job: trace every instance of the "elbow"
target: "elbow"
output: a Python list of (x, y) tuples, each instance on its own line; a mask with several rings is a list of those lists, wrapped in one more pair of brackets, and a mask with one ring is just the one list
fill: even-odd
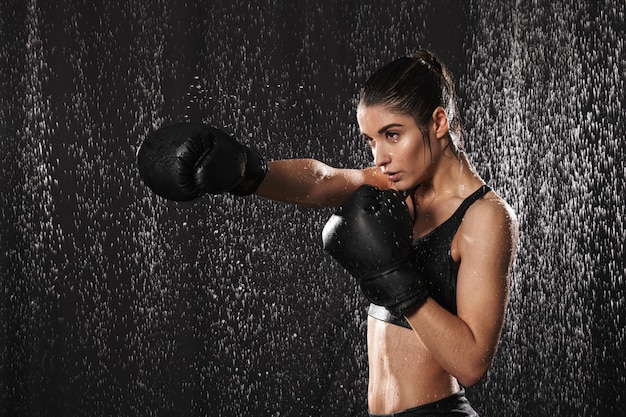
[(496, 351), (495, 346), (467, 351), (467, 353), (464, 357), (465, 360), (458, 366), (456, 374), (453, 374), (459, 382), (459, 383), (465, 387), (471, 387), (477, 384), (484, 379), (493, 361)]
[(309, 182), (305, 185), (303, 184), (301, 191), (304, 197), (299, 204), (309, 208), (319, 208), (338, 207), (343, 203), (349, 194), (350, 188), (344, 183), (344, 179), (338, 175), (338, 170), (318, 161), (311, 160), (309, 168)]
[(468, 388), (473, 386), (480, 382), (484, 377), (487, 374), (485, 373), (481, 374), (467, 375), (457, 377), (458, 382), (464, 387)]
[(465, 387), (471, 387), (475, 385), (485, 378), (486, 375), (489, 368), (489, 364), (479, 363), (468, 367), (462, 371), (457, 373), (456, 377), (460, 384)]

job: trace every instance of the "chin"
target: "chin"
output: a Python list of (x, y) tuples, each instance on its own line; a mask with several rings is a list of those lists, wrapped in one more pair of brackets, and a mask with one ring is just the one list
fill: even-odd
[(408, 183), (404, 181), (398, 181), (400, 182), (394, 183), (394, 188), (399, 191), (410, 191), (414, 189), (417, 185), (416, 184)]

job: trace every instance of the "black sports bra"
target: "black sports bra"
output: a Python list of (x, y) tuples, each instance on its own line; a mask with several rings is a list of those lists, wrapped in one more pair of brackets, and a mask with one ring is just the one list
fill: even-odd
[[(450, 249), (452, 241), (468, 208), (492, 189), (486, 185), (483, 186), (466, 198), (452, 216), (425, 236), (415, 239), (412, 245), (412, 262), (418, 272), (426, 279), (431, 297), (441, 305), (453, 314), (457, 314), (456, 296), (457, 268), (452, 258)], [(396, 316), (385, 308), (371, 303), (367, 313), (374, 318), (411, 329), (404, 316)]]

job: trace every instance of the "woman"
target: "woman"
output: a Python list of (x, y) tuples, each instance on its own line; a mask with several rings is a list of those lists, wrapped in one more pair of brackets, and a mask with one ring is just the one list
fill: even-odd
[[(496, 352), (507, 305), (510, 271), (517, 245), (517, 221), (510, 207), (483, 182), (461, 149), (461, 131), (454, 87), (447, 70), (431, 52), (423, 50), (410, 57), (401, 58), (377, 70), (362, 89), (357, 115), (361, 135), (371, 146), (375, 166), (362, 170), (336, 169), (315, 160), (305, 159), (275, 161), (265, 165), (260, 156), (215, 129), (204, 126), (178, 126), (154, 135), (143, 143), (138, 155), (140, 170), (145, 182), (158, 194), (174, 200), (187, 200), (203, 194), (227, 191), (237, 195), (255, 194), (273, 200), (318, 207), (339, 206), (366, 183), (382, 190), (391, 189), (403, 192), (412, 217), (412, 260), (416, 274), (423, 278), (429, 295), (400, 312), (374, 304), (369, 308), (368, 327), (369, 391), (368, 400), (370, 415), (436, 415), (477, 416), (465, 397), (463, 388), (475, 384), (486, 374)], [(225, 160), (241, 162), (225, 167)], [(181, 148), (188, 156), (181, 159)]]

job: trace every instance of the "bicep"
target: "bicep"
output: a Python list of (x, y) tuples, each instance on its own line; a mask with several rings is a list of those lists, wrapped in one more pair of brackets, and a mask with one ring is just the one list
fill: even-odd
[(268, 174), (259, 187), (256, 194), (262, 197), (277, 201), (297, 204), (310, 207), (332, 207), (341, 205), (351, 193), (355, 191), (360, 185), (371, 184), (380, 187), (385, 187), (384, 177), (379, 169), (373, 168), (361, 169), (343, 169), (335, 168), (313, 159), (274, 160), (268, 164), (269, 168)]
[(486, 360), (491, 360), (496, 350), (504, 320), (508, 300), (511, 264), (516, 250), (517, 232), (517, 224), (513, 214), (502, 205), (486, 202), (483, 214), (475, 216), (463, 225), (463, 231), (460, 236), (459, 247), (461, 258), (458, 274), (457, 287), (457, 314), (470, 328), (476, 340), (482, 347)]

